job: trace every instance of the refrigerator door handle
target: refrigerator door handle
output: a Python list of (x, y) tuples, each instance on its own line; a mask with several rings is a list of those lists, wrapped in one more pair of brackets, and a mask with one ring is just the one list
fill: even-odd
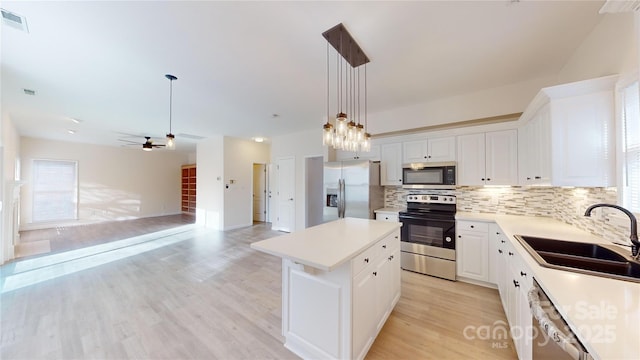
[(339, 179), (338, 182), (338, 218), (343, 218), (344, 216), (344, 204), (343, 183), (343, 179)]
[(340, 217), (344, 218), (345, 217), (346, 209), (346, 202), (345, 183), (345, 179), (342, 179), (341, 193), (342, 203), (342, 216)]

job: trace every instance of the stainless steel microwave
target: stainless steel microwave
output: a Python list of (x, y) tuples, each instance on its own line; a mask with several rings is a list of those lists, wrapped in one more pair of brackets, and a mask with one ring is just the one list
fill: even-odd
[(438, 163), (415, 163), (403, 165), (402, 179), (403, 181), (403, 188), (424, 189), (454, 189), (456, 184), (456, 162), (440, 162)]

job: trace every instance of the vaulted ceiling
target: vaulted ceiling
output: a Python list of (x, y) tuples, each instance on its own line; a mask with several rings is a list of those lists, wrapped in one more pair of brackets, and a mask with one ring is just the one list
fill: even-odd
[[(2, 1), (2, 8), (27, 18), (28, 33), (2, 25), (1, 66), (2, 116), (9, 116), (22, 136), (115, 145), (127, 135), (164, 136), (169, 127), (169, 81), (163, 76), (169, 73), (179, 77), (173, 84), (173, 129), (179, 147), (193, 137), (224, 135), (248, 138), (255, 136), (267, 137), (321, 126), (326, 112), (326, 42), (320, 33), (342, 22), (371, 59), (368, 68), (368, 106), (371, 113), (557, 74), (578, 46), (604, 16), (597, 13), (604, 1), (504, 1), (350, 1), (338, 2), (319, 1), (257, 2), (231, 1), (114, 1), (94, 2), (48, 1), (42, 2)], [(24, 89), (34, 90), (36, 95), (26, 95)]]

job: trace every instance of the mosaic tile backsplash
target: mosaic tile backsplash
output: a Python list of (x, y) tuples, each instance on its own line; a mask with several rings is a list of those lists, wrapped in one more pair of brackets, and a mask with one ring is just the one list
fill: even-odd
[(459, 187), (454, 190), (416, 190), (404, 189), (400, 187), (385, 186), (385, 207), (406, 207), (406, 195), (423, 193), (453, 195), (457, 196), (457, 210), (462, 212), (485, 213), (550, 217), (578, 227), (595, 235), (616, 241), (628, 242), (630, 227), (628, 217), (614, 209), (603, 209), (603, 218), (599, 218), (595, 212), (591, 218), (583, 216), (585, 209), (592, 204), (601, 203), (617, 204), (617, 192), (615, 188), (571, 188), (549, 187)]

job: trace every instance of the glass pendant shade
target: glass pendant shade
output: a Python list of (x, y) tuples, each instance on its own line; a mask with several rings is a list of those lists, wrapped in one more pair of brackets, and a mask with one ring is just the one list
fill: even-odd
[(360, 143), (363, 142), (365, 130), (364, 132), (364, 127), (362, 124), (358, 124), (356, 127), (356, 141)]
[(333, 131), (333, 127), (328, 121), (323, 127), (323, 145), (328, 146), (332, 146), (333, 144), (334, 136)]
[(369, 133), (365, 133), (364, 136), (361, 147), (361, 151), (365, 152), (369, 152), (371, 149), (371, 136)]
[(351, 141), (355, 140), (356, 136), (356, 130), (357, 132), (356, 123), (352, 120), (348, 123), (347, 128), (347, 138), (350, 142)]
[(336, 119), (336, 135), (339, 136), (345, 136), (347, 132), (347, 117), (345, 113), (341, 112), (337, 114)]
[(166, 135), (166, 140), (165, 149), (171, 150), (175, 150), (175, 136), (172, 134), (170, 133)]

